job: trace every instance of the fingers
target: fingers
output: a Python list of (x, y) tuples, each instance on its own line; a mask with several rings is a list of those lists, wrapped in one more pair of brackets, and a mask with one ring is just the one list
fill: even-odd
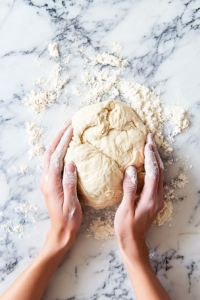
[(159, 179), (159, 169), (155, 154), (153, 150), (153, 146), (150, 144), (146, 144), (145, 147), (145, 168), (146, 172), (145, 179), (144, 191), (146, 191), (147, 195), (148, 197), (148, 194), (151, 198), (157, 191)]
[(51, 157), (49, 170), (50, 172), (52, 171), (56, 176), (56, 172), (58, 174), (61, 174), (62, 170), (63, 170), (64, 158), (65, 155), (68, 147), (73, 135), (73, 127), (70, 125), (65, 132), (62, 137), (56, 149), (52, 155)]
[(77, 194), (76, 188), (77, 182), (77, 175), (76, 168), (74, 164), (70, 162), (71, 163), (67, 163), (64, 168), (63, 183), (64, 199), (63, 210), (65, 215), (69, 218), (71, 218), (75, 212), (76, 208)]
[(147, 136), (147, 143), (152, 145), (154, 153), (155, 153), (156, 158), (159, 169), (159, 175), (158, 192), (159, 198), (162, 203), (163, 201), (163, 174), (164, 166), (162, 161), (158, 152), (158, 150), (153, 137), (152, 133), (149, 133)]
[(131, 166), (129, 166), (126, 170), (125, 172), (123, 184), (123, 192), (124, 190), (123, 202), (127, 203), (127, 205), (131, 205), (134, 206), (135, 194), (136, 194), (137, 186), (137, 172), (135, 167)]
[(66, 130), (71, 124), (71, 120), (67, 120), (62, 124), (57, 133), (51, 141), (47, 148), (44, 159), (44, 168), (45, 170), (49, 168), (49, 166), (52, 154), (53, 154), (61, 139)]
[(149, 133), (147, 136), (147, 143), (152, 145), (154, 153), (155, 153), (158, 165), (160, 169), (164, 169), (164, 166), (162, 161), (158, 152), (158, 150), (153, 137), (152, 133)]
[[(151, 144), (147, 143), (145, 146), (145, 169), (146, 173), (145, 178), (145, 183), (141, 194), (138, 200), (137, 211), (136, 210), (137, 216), (144, 218), (145, 215), (146, 217), (145, 222), (152, 221), (152, 217), (154, 218), (158, 206), (157, 199), (157, 192), (159, 180), (159, 169), (155, 154), (153, 150), (153, 146)], [(146, 216), (150, 216), (150, 218), (148, 217)]]

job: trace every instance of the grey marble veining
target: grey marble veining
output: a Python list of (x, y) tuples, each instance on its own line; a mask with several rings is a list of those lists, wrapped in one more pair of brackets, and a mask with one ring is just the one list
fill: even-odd
[[(199, 211), (200, 197), (199, 171), (200, 167), (199, 151), (200, 147), (200, 82), (199, 56), (200, 42), (199, 38), (200, 26), (200, 1), (161, 1), (157, 0), (91, 1), (82, 0), (74, 1), (53, 1), (5, 0), (0, 2), (0, 140), (0, 224), (0, 293), (6, 290), (10, 285), (40, 251), (44, 243), (46, 233), (50, 225), (48, 215), (43, 198), (39, 190), (39, 184), (41, 176), (41, 164), (37, 160), (29, 161), (25, 122), (34, 120), (34, 116), (26, 108), (20, 100), (32, 89), (35, 77), (42, 76), (47, 78), (54, 65), (70, 53), (73, 58), (66, 68), (72, 83), (77, 83), (77, 75), (81, 69), (78, 56), (85, 58), (103, 51), (109, 51), (112, 42), (119, 42), (124, 46), (123, 55), (129, 60), (129, 65), (124, 75), (150, 87), (157, 87), (161, 90), (165, 105), (181, 104), (187, 108), (191, 128), (176, 138), (172, 157), (181, 157), (174, 166), (169, 166), (165, 174), (165, 182), (169, 182), (171, 178), (176, 178), (179, 169), (187, 165), (194, 166), (186, 172), (190, 183), (178, 192), (179, 202), (175, 203), (172, 226), (152, 227), (148, 236), (148, 241), (151, 251), (150, 257), (154, 271), (172, 299), (200, 299), (200, 215)], [(85, 299), (135, 299), (130, 282), (121, 260), (115, 238), (102, 243), (79, 233), (74, 244), (56, 271), (47, 288), (43, 297), (44, 300)], [(81, 106), (80, 99), (69, 96), (66, 101), (64, 95), (46, 113), (43, 124), (46, 129), (44, 144), (48, 142), (64, 118), (69, 117)], [(59, 45), (60, 58), (50, 58), (48, 52), (48, 43), (55, 40)], [(22, 225), (24, 230), (22, 239), (14, 229), (16, 225)], [(19, 206), (28, 202), (30, 213), (22, 212)], [(20, 171), (20, 167), (26, 163), (30, 169), (24, 176)], [(70, 110), (62, 114), (60, 107), (67, 102)], [(43, 62), (42, 68), (37, 62), (37, 55)], [(33, 202), (39, 210), (29, 206)], [(84, 52), (80, 51), (84, 46)]]

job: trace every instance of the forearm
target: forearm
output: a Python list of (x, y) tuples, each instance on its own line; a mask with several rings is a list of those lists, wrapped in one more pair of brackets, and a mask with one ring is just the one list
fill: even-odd
[(170, 300), (170, 298), (165, 290), (155, 275), (152, 269), (148, 256), (146, 257), (128, 257), (123, 251), (120, 251), (120, 252), (126, 269), (131, 281), (136, 297), (137, 300), (142, 300), (146, 299), (151, 300)]
[(0, 298), (0, 300), (39, 300), (42, 296), (47, 285), (49, 281), (66, 252), (66, 248), (64, 249), (61, 248), (52, 243), (46, 243), (43, 249), (37, 257), (33, 261), (29, 266), (16, 280), (11, 286)]

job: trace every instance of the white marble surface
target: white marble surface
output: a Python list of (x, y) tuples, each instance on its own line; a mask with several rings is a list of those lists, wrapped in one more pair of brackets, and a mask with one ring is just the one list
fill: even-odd
[[(199, 37), (200, 27), (200, 1), (179, 0), (165, 1), (158, 0), (90, 1), (82, 0), (72, 1), (6, 0), (0, 2), (0, 173), (0, 209), (3, 213), (0, 217), (0, 294), (7, 289), (14, 280), (39, 252), (45, 242), (45, 236), (50, 224), (43, 198), (39, 190), (39, 184), (41, 176), (37, 160), (29, 161), (25, 128), (25, 122), (33, 120), (33, 116), (21, 102), (23, 98), (33, 87), (34, 78), (42, 75), (46, 78), (56, 62), (63, 58), (66, 53), (76, 57), (76, 52), (83, 46), (85, 56), (108, 50), (112, 42), (122, 43), (124, 47), (123, 53), (130, 63), (126, 77), (133, 77), (139, 82), (154, 87), (160, 87), (166, 104), (181, 104), (188, 108), (188, 115), (190, 119), (190, 129), (178, 136), (175, 143), (173, 157), (182, 156), (176, 165), (169, 167), (165, 175), (166, 182), (177, 176), (177, 168), (188, 164), (194, 167), (187, 172), (189, 184), (179, 192), (180, 204), (175, 203), (172, 226), (153, 227), (148, 236), (148, 241), (151, 247), (151, 259), (156, 273), (172, 299), (200, 299), (200, 214), (199, 210), (200, 196), (199, 172), (200, 166), (199, 154), (200, 144), (200, 86), (199, 82), (200, 74), (200, 41)], [(82, 299), (135, 299), (130, 282), (122, 263), (115, 238), (103, 243), (78, 233), (75, 243), (57, 270), (47, 288), (43, 298), (47, 300)], [(57, 101), (48, 111), (43, 122), (46, 129), (45, 142), (48, 142), (64, 118), (69, 117), (80, 107), (80, 102), (72, 97), (68, 99), (70, 110), (63, 113), (60, 106), (67, 100), (63, 97), (61, 102)], [(52, 41), (58, 41), (61, 56), (57, 59), (49, 59), (47, 44)], [(75, 83), (80, 66), (77, 59), (73, 59), (67, 68), (68, 73)], [(33, 208), (30, 213), (15, 212), (15, 208), (24, 202), (35, 203), (39, 210)], [(21, 240), (18, 233), (5, 231), (2, 226), (9, 223), (12, 232), (13, 227), (22, 223), (24, 230)], [(22, 164), (27, 164), (30, 170), (24, 175), (18, 171)], [(35, 63), (37, 54), (43, 61), (42, 67)]]

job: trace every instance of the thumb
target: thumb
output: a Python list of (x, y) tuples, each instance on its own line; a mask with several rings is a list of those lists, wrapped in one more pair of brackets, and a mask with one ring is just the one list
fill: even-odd
[(134, 204), (135, 196), (137, 188), (137, 172), (135, 167), (131, 166), (130, 166), (126, 169), (124, 177), (123, 186), (124, 193), (123, 202), (125, 201), (128, 205), (128, 202), (132, 204)]
[(77, 198), (77, 193), (76, 189), (77, 181), (77, 177), (76, 166), (71, 162), (70, 162), (66, 164), (64, 168), (63, 182), (64, 200), (63, 207), (63, 211), (69, 214), (75, 211)]

